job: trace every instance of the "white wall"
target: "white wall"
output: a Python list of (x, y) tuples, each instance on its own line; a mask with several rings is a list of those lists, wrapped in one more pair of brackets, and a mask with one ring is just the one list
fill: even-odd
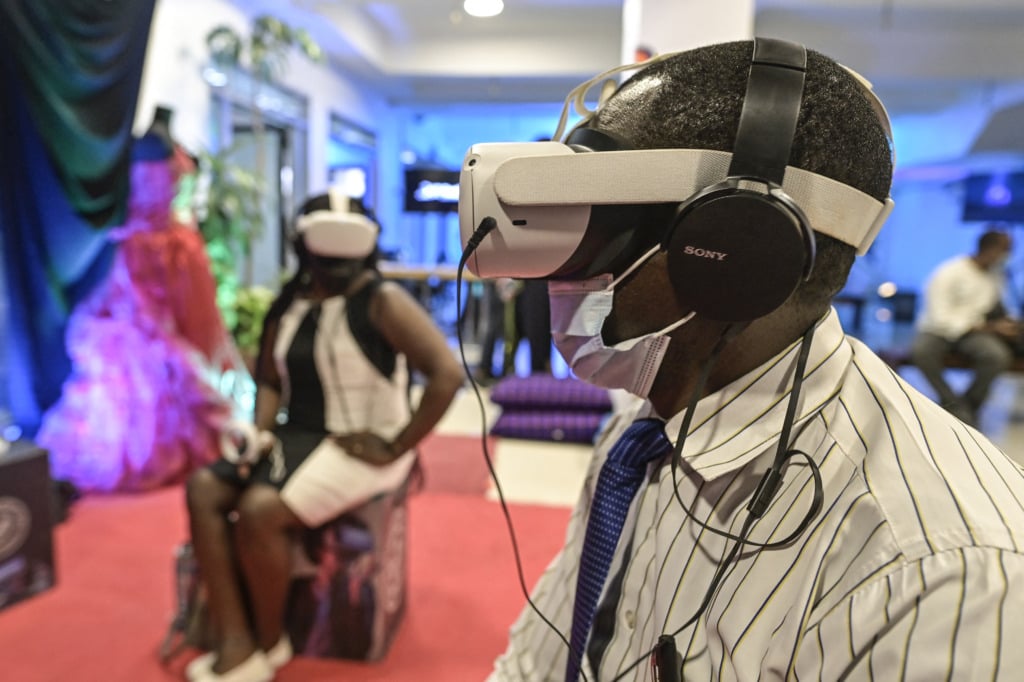
[[(167, 106), (174, 112), (171, 122), (171, 134), (190, 152), (215, 151), (219, 142), (215, 139), (219, 126), (214, 125), (219, 112), (214, 108), (211, 88), (202, 75), (210, 56), (204, 39), (216, 26), (227, 25), (244, 37), (250, 31), (251, 17), (227, 0), (158, 0), (151, 29), (134, 129), (136, 135), (142, 134), (150, 126), (155, 106)], [(305, 141), (305, 171), (306, 195), (320, 193), (327, 188), (329, 121), (332, 111), (371, 130), (388, 114), (380, 96), (359, 87), (326, 65), (314, 64), (296, 51), (290, 56), (284, 73), (277, 84), (306, 100)], [(266, 230), (252, 245), (251, 271), (241, 264), (239, 274), (243, 281), (275, 287), (281, 276), (279, 264), (281, 237), (277, 230)], [(305, 195), (294, 196), (296, 206), (306, 199)]]
[(171, 125), (173, 136), (190, 151), (209, 148), (211, 132), (209, 124), (211, 105), (210, 88), (200, 75), (208, 57), (205, 41), (206, 34), (217, 25), (226, 24), (241, 32), (247, 31), (247, 19), (233, 5), (219, 0), (157, 0), (146, 55), (134, 129), (136, 134), (142, 134), (151, 122), (154, 106), (163, 105), (175, 110)]
[[(209, 57), (204, 38), (216, 25), (227, 24), (244, 36), (249, 32), (250, 19), (228, 0), (157, 0), (144, 69), (134, 130), (139, 135), (149, 126), (155, 105), (164, 105), (173, 109), (172, 134), (189, 150), (208, 149), (212, 143), (210, 88), (201, 75)], [(332, 110), (374, 131), (387, 112), (384, 102), (374, 93), (361, 88), (324, 65), (312, 64), (296, 53), (289, 59), (289, 67), (281, 82), (286, 87), (308, 98), (308, 175), (310, 192), (318, 192), (326, 188), (326, 155), (329, 114)]]
[(294, 91), (300, 92), (308, 98), (309, 190), (311, 194), (322, 192), (327, 186), (329, 120), (331, 111), (377, 134), (379, 139), (386, 123), (391, 114), (387, 105), (377, 93), (343, 77), (324, 65), (314, 64), (296, 54), (289, 61), (290, 66), (282, 79), (282, 84)]

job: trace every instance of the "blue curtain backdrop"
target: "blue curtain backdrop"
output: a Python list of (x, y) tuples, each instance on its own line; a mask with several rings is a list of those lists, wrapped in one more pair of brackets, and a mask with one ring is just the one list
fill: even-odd
[(128, 190), (131, 132), (155, 0), (0, 0), (0, 225), (7, 290), (9, 296), (7, 348), (10, 412), (27, 435), (35, 435), (43, 412), (56, 402), (71, 367), (64, 340), (69, 313), (107, 273), (113, 254), (103, 229), (118, 224), (123, 218)]

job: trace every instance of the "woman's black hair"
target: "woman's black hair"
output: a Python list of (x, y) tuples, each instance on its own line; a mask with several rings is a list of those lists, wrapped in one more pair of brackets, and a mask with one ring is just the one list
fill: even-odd
[[(297, 259), (297, 268), (293, 275), (282, 286), (281, 290), (270, 306), (264, 320), (257, 364), (257, 368), (262, 366), (264, 354), (273, 351), (263, 346), (270, 325), (275, 325), (284, 313), (291, 305), (297, 295), (310, 285), (310, 269), (313, 257), (306, 247), (300, 234), (294, 231), (291, 240), (293, 250)], [(297, 217), (317, 211), (328, 211), (332, 210), (329, 194), (320, 194), (307, 199), (299, 209)], [(360, 199), (352, 202), (352, 211), (365, 215), (379, 225), (379, 222), (373, 212), (366, 208)], [(364, 259), (363, 264), (366, 269), (376, 270), (379, 259), (379, 246), (375, 246), (373, 252)]]

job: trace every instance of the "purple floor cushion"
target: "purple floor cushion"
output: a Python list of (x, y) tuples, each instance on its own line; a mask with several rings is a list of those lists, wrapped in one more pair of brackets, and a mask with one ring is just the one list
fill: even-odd
[(513, 438), (562, 442), (591, 443), (601, 425), (606, 413), (593, 411), (509, 410), (504, 410), (491, 429), (491, 435)]
[(492, 388), (490, 400), (502, 408), (501, 414), (491, 430), (491, 435), (525, 439), (587, 443), (592, 442), (605, 417), (612, 407), (608, 391), (573, 378), (559, 379), (549, 375), (535, 375), (527, 377), (512, 376), (504, 379)]
[(559, 379), (545, 373), (526, 377), (512, 376), (503, 379), (492, 388), (490, 395), (490, 400), (506, 409), (539, 409), (546, 408), (570, 411), (585, 411), (608, 412), (612, 407), (608, 391), (573, 378)]

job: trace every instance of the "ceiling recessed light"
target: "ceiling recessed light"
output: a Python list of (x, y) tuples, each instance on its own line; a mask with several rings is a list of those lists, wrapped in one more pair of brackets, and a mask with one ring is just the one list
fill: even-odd
[(500, 14), (503, 10), (503, 4), (502, 0), (464, 0), (463, 8), (468, 15), (476, 17), (492, 17)]

